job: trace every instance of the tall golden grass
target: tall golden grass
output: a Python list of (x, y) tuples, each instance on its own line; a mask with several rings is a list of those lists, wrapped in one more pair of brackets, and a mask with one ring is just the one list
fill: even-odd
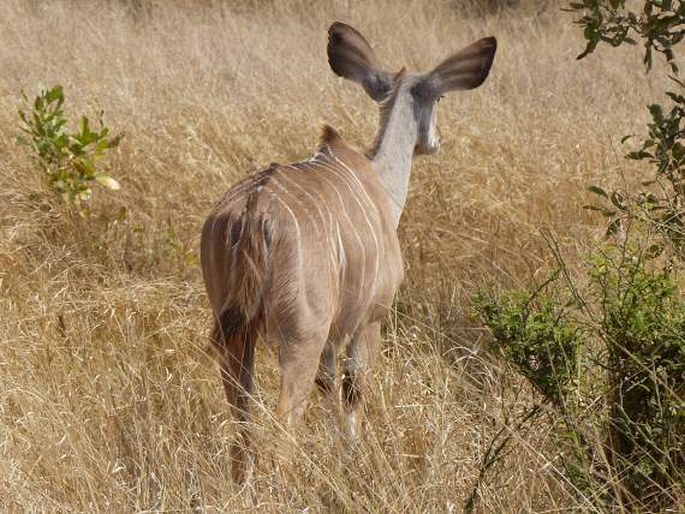
[[(552, 230), (571, 263), (600, 238), (601, 222), (580, 208), (589, 201), (584, 186), (639, 178), (640, 168), (627, 166), (619, 139), (624, 134), (640, 132), (646, 120), (645, 106), (664, 86), (642, 72), (637, 51), (607, 51), (577, 63), (574, 58), (584, 47), (570, 16), (552, 2), (524, 1), (509, 9), (480, 12), (468, 1), (378, 0), (374, 2), (336, 1), (73, 1), (5, 0), (0, 5), (0, 496), (0, 511), (81, 511), (236, 510), (255, 506), (267, 512), (295, 511), (457, 512), (472, 489), (483, 451), (508, 411), (515, 411), (528, 394), (517, 379), (487, 355), (482, 331), (471, 317), (470, 298), (481, 284), (525, 285), (550, 263), (541, 229)], [(446, 97), (438, 112), (443, 144), (441, 154), (415, 161), (409, 201), (400, 230), (408, 275), (390, 320), (368, 395), (365, 434), (356, 452), (348, 452), (314, 396), (304, 424), (289, 434), (270, 419), (278, 384), (276, 357), (265, 350), (258, 353), (256, 428), (260, 454), (250, 492), (231, 485), (227, 450), (233, 433), (214, 363), (206, 353), (210, 316), (196, 256), (200, 223), (217, 196), (250, 170), (274, 161), (289, 162), (311, 154), (322, 122), (330, 123), (359, 148), (372, 142), (377, 110), (358, 88), (333, 76), (325, 62), (326, 29), (334, 19), (351, 23), (368, 36), (389, 68), (425, 69), (480, 36), (495, 35), (500, 45), (490, 78), (480, 90)], [(39, 83), (65, 85), (68, 112), (93, 115), (103, 108), (107, 124), (126, 135), (106, 163), (122, 191), (97, 190), (88, 220), (68, 213), (41, 185), (39, 170), (16, 141), (21, 90), (31, 95)], [(513, 452), (486, 477), (479, 506), (485, 512), (560, 511), (589, 508), (559, 473), (559, 459), (542, 426), (514, 437)]]

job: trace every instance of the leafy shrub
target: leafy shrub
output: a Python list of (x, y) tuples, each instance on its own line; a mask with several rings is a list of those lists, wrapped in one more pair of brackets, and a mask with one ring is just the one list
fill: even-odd
[(609, 433), (610, 459), (630, 495), (647, 503), (663, 504), (660, 497), (667, 496), (675, 477), (683, 478), (682, 467), (685, 463), (685, 322), (685, 303), (679, 297), (673, 274), (666, 270), (649, 271), (638, 257), (628, 256), (618, 264), (604, 257), (596, 258), (591, 274), (595, 294), (601, 303), (601, 322), (595, 333), (603, 339), (606, 352), (604, 361), (609, 375), (610, 394), (609, 405)]
[(96, 168), (96, 162), (109, 149), (118, 145), (121, 136), (109, 138), (109, 128), (104, 125), (100, 116), (98, 129), (92, 131), (89, 119), (82, 115), (77, 131), (69, 131), (63, 108), (65, 99), (62, 86), (56, 85), (48, 90), (42, 86), (32, 103), (26, 95), (22, 94), (25, 105), (25, 109), (20, 109), (21, 129), (26, 135), (19, 138), (19, 142), (33, 149), (34, 157), (43, 173), (43, 177), (48, 187), (61, 196), (68, 205), (76, 207), (82, 214), (87, 212), (83, 204), (92, 198), (91, 186), (96, 182), (110, 189), (119, 189), (119, 182)]
[(481, 292), (476, 299), (476, 308), (491, 331), (496, 346), (552, 407), (557, 429), (554, 433), (559, 446), (566, 451), (562, 463), (570, 480), (580, 492), (600, 509), (622, 507), (660, 510), (675, 502), (675, 490), (685, 477), (685, 302), (679, 296), (673, 272), (663, 269), (649, 269), (652, 261), (647, 253), (611, 247), (607, 252), (591, 256), (588, 277), (590, 286), (581, 294), (579, 284), (571, 282), (568, 273), (554, 275), (546, 287), (555, 287), (555, 292), (506, 292), (500, 295)]
[(676, 74), (678, 69), (675, 59), (674, 46), (683, 40), (682, 22), (685, 15), (685, 2), (678, 0), (644, 0), (643, 9), (634, 9), (636, 2), (627, 2), (627, 0), (584, 0), (570, 3), (566, 10), (582, 14), (576, 23), (583, 28), (583, 36), (587, 42), (585, 50), (577, 57), (581, 59), (594, 52), (600, 42), (616, 47), (625, 43), (633, 45), (637, 44), (636, 38), (642, 39), (645, 49), (644, 62), (649, 70), (652, 65), (654, 52), (662, 54)]
[(493, 334), (494, 341), (506, 360), (514, 365), (522, 375), (526, 377), (540, 394), (548, 401), (554, 404), (562, 403), (566, 391), (577, 375), (577, 357), (580, 328), (552, 298), (540, 290), (534, 292), (520, 291), (506, 291), (498, 297), (483, 289), (478, 294), (475, 299), (476, 308), (487, 322)]
[[(681, 266), (685, 251), (685, 94), (670, 92), (671, 109), (651, 104), (647, 138), (626, 157), (651, 163), (654, 171), (638, 191), (608, 191), (596, 185), (587, 188), (603, 200), (602, 205), (585, 206), (610, 218), (607, 235), (620, 235), (607, 248), (590, 256), (585, 291), (572, 277), (559, 253), (555, 252), (560, 268), (543, 286), (532, 292), (510, 291), (497, 295), (482, 291), (476, 298), (475, 305), (505, 360), (516, 368), (540, 393), (555, 421), (554, 438), (563, 450), (561, 463), (576, 491), (600, 510), (629, 509), (663, 511), (683, 500), (685, 479), (685, 306), (678, 287), (685, 279)], [(571, 2), (567, 10), (582, 14), (577, 21), (588, 44), (578, 59), (591, 55), (601, 42), (614, 47), (643, 40), (645, 65), (650, 71), (655, 53), (663, 55), (673, 74), (678, 74), (674, 47), (684, 39), (685, 3), (678, 0), (644, 0), (642, 9), (624, 0), (586, 0)], [(673, 75), (673, 83), (682, 90), (685, 84)], [(669, 259), (655, 259), (669, 247)]]

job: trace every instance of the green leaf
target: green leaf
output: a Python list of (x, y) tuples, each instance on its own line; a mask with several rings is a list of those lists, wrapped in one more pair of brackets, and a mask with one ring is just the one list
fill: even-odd
[(605, 233), (605, 237), (615, 236), (619, 234), (621, 230), (622, 226), (621, 220), (620, 218), (616, 218), (609, 224)]
[[(682, 95), (672, 92), (666, 92), (666, 95), (677, 104), (685, 104), (685, 97)], [(683, 84), (679, 84), (683, 87), (685, 87), (685, 85)]]
[(94, 151), (96, 155), (100, 155), (103, 152), (108, 148), (110, 147), (109, 142), (107, 138), (103, 138), (99, 140), (98, 140), (95, 147)]
[(649, 158), (654, 158), (654, 157), (651, 153), (640, 150), (641, 151), (636, 151), (628, 153), (626, 156), (628, 159), (635, 160), (639, 160)]
[(608, 199), (609, 197), (608, 193), (602, 188), (598, 186), (595, 185), (591, 185), (587, 187), (587, 190), (593, 193)]
[(51, 103), (57, 100), (60, 100), (64, 98), (63, 91), (63, 87), (60, 85), (56, 85), (45, 93), (45, 98), (48, 103)]
[(663, 113), (663, 109), (661, 105), (657, 104), (651, 104), (648, 108), (650, 113), (655, 121), (658, 123), (662, 123), (664, 118)]
[(100, 137), (96, 132), (91, 131), (90, 127), (89, 120), (86, 116), (82, 116), (81, 123), (81, 133), (77, 137), (80, 143), (85, 147), (98, 140)]
[[(581, 60), (590, 54), (593, 53), (597, 46), (599, 39), (594, 37), (589, 40), (584, 51), (576, 57), (577, 60)], [(587, 29), (590, 27), (587, 27), (585, 32), (587, 35)], [(592, 30), (594, 29), (589, 29)]]

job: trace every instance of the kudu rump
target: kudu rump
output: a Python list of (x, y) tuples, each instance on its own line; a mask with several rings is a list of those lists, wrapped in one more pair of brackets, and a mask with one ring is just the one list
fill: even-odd
[[(334, 73), (360, 84), (367, 94), (380, 105), (380, 121), (376, 139), (365, 154), (348, 146), (333, 128), (325, 126), (317, 152), (310, 159), (290, 165), (273, 164), (244, 178), (219, 200), (204, 224), (201, 243), (201, 268), (216, 321), (212, 337), (219, 354), (222, 383), (240, 434), (231, 451), (234, 480), (243, 482), (251, 455), (249, 447), (249, 403), (253, 388), (254, 353), (257, 336), (279, 348), (281, 386), (276, 415), (288, 424), (300, 418), (315, 382), (334, 404), (341, 402), (347, 436), (355, 437), (363, 377), (374, 356), (380, 337), (380, 327), (404, 274), (396, 231), (406, 199), (413, 155), (437, 153), (440, 145), (435, 116), (436, 103), (446, 91), (475, 89), (486, 79), (496, 52), (496, 38), (484, 38), (452, 55), (428, 73), (390, 73), (381, 68), (368, 42), (356, 29), (342, 23), (335, 23), (329, 28), (328, 61)], [(341, 395), (336, 385), (336, 358), (339, 348), (346, 347)]]

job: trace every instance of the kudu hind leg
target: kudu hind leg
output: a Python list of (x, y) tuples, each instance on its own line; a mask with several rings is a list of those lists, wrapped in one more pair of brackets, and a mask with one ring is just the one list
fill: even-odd
[(232, 474), (233, 480), (240, 485), (245, 482), (249, 475), (254, 457), (251, 445), (251, 438), (248, 425), (250, 421), (250, 400), (253, 390), (254, 355), (256, 335), (245, 328), (224, 341), (221, 347), (220, 372), (223, 386), (237, 429), (236, 438), (231, 448)]
[(287, 424), (294, 424), (300, 419), (305, 409), (308, 397), (313, 388), (319, 367), (320, 357), (324, 348), (328, 330), (311, 331), (296, 341), (285, 341), (281, 342), (279, 353), (281, 372), (281, 389), (278, 404), (276, 410), (276, 417)]
[(350, 441), (354, 441), (357, 437), (360, 420), (360, 413), (362, 401), (362, 392), (375, 356), (380, 336), (380, 323), (370, 323), (359, 330), (353, 337), (346, 349), (347, 356), (345, 363), (342, 385), (342, 390), (345, 413), (345, 431)]
[(334, 343), (329, 340), (326, 344), (320, 358), (319, 366), (315, 382), (324, 399), (325, 404), (333, 416), (339, 415), (340, 394), (336, 380), (337, 370), (336, 347)]

